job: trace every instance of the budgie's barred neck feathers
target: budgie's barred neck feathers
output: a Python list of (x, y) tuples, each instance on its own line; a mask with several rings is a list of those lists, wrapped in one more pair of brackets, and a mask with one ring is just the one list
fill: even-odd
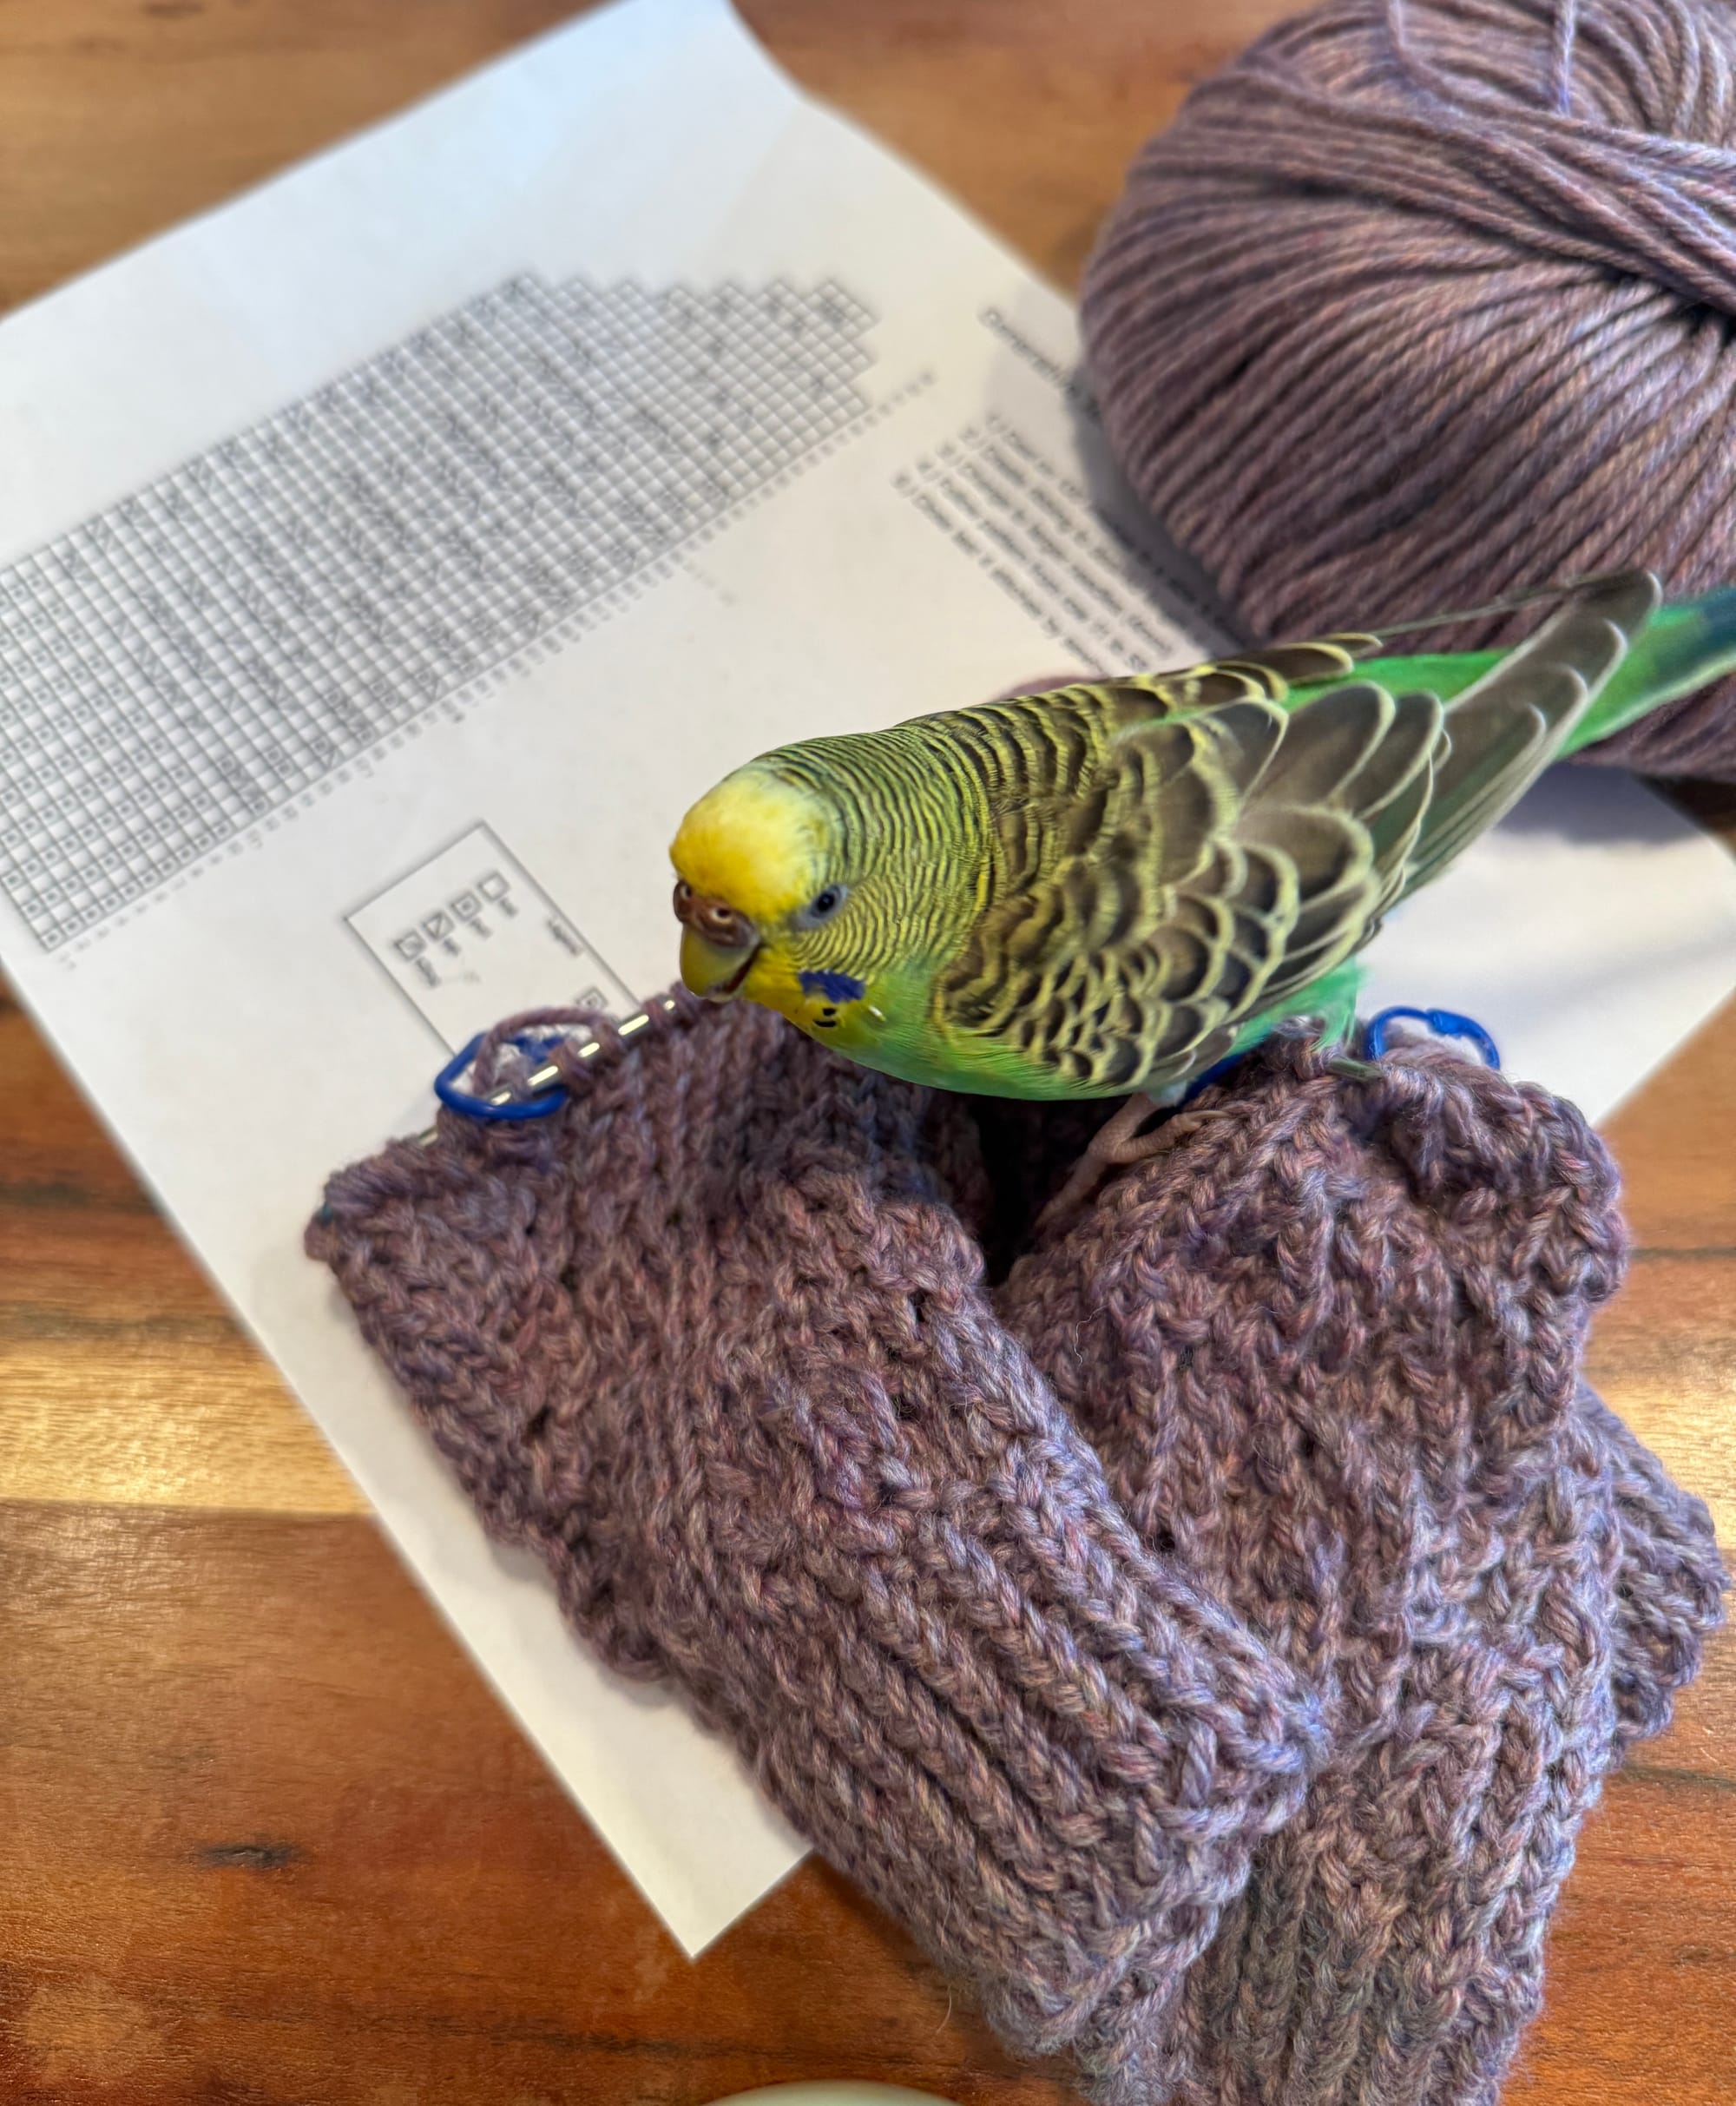
[[(1382, 640), (1362, 635), (1274, 648), (1176, 674), (1069, 687), (861, 734), (779, 748), (729, 778), (691, 813), (674, 849), (683, 878), (783, 934), (743, 989), (864, 1061), (918, 1081), (1029, 1096), (1093, 1096), (1177, 1085), (1236, 1048), (1250, 1024), (1292, 1010), (1368, 941), (1385, 912), (1505, 811), (1554, 755), (1659, 601), (1653, 579), (1618, 579), (1562, 606), (1518, 649), (1440, 659), (1384, 657)], [(799, 926), (803, 902), (828, 884), (842, 888), (841, 909), (811, 929)], [(861, 1003), (817, 1002), (812, 989), (845, 976), (862, 987)]]
[[(828, 880), (849, 886), (849, 955), (855, 977), (894, 969), (915, 951), (931, 956), (936, 946), (957, 940), (979, 904), (988, 815), (981, 795), (965, 795), (968, 780), (920, 722), (875, 733), (816, 740), (776, 752), (735, 772), (687, 816), (673, 851), (677, 868), (693, 886), (730, 901), (765, 930), (796, 916)], [(824, 968), (839, 945), (834, 926), (792, 931), (790, 956), (798, 967)]]

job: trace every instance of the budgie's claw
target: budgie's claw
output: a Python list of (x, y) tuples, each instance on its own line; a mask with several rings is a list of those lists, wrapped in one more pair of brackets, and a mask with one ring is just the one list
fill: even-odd
[[(1165, 1107), (1143, 1094), (1129, 1097), (1095, 1134), (1064, 1186), (1044, 1207), (1036, 1224), (1039, 1235), (1047, 1234), (1072, 1219), (1111, 1171), (1151, 1159), (1208, 1123), (1216, 1113), (1166, 1113)], [(1148, 1122), (1160, 1114), (1156, 1126)]]

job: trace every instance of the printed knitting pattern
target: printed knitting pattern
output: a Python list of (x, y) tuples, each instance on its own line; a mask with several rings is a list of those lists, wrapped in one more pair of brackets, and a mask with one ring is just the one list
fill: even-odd
[(1584, 1329), (1623, 1262), (1614, 1170), (1570, 1106), (1430, 1050), (1403, 1053), (1368, 1082), (1337, 1078), (1297, 1039), (1279, 1039), (1172, 1122), (1172, 1146), (1116, 1181), (1066, 1231), (1034, 1243), (1032, 1222), (1090, 1127), (1078, 1114), (941, 1096), (852, 1068), (746, 1004), (717, 1012), (682, 999), (670, 1019), (569, 1070), (573, 1102), (551, 1121), (503, 1129), (444, 1114), (434, 1144), (400, 1143), (334, 1177), (309, 1237), (494, 1533), (544, 1557), (573, 1625), (616, 1670), (680, 1684), (701, 1718), (734, 1739), (784, 1813), (963, 1983), (1016, 2050), (1070, 2052), (1101, 2105), (1465, 2106), (1491, 2098), (1540, 1991), (1542, 1932), (1600, 1782), (1630, 1739), (1660, 1729), (1720, 1613), (1723, 1579), (1707, 1517), (1580, 1381)]

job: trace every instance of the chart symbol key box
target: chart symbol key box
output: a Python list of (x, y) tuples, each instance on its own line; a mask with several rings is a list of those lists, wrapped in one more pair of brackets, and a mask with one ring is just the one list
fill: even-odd
[(478, 823), (347, 917), (348, 925), (392, 982), (455, 1052), (477, 1031), (514, 1010), (549, 1004), (595, 1008), (622, 1017), (635, 1006), (635, 997), (567, 915), (486, 826)]

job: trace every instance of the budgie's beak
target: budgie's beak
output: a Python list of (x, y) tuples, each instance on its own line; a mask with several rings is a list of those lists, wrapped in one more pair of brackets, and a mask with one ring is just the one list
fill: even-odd
[(689, 930), (682, 937), (680, 955), (681, 978), (690, 991), (718, 1003), (733, 999), (739, 992), (757, 953), (757, 946), (745, 954), (720, 951)]
[(760, 948), (760, 933), (751, 920), (724, 901), (696, 893), (687, 885), (680, 882), (675, 888), (674, 912), (684, 926), (680, 955), (681, 976), (688, 990), (708, 999), (725, 1002), (737, 995)]

